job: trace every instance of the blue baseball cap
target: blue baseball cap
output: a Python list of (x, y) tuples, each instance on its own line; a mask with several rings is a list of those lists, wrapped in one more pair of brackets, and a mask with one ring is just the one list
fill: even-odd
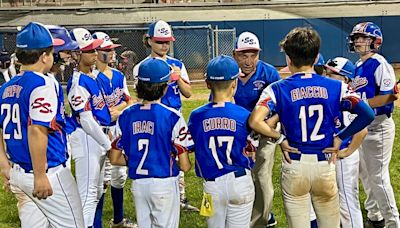
[(325, 64), (324, 58), (322, 54), (320, 52), (318, 58), (318, 59), (316, 63), (315, 62), (314, 66), (324, 66)]
[(149, 58), (140, 64), (138, 72), (138, 79), (145, 82), (156, 83), (161, 83), (169, 81), (171, 73), (172, 73), (172, 69), (168, 63), (164, 60), (160, 58)]
[(59, 46), (64, 44), (65, 43), (62, 39), (54, 38), (51, 35), (51, 34), (47, 28), (43, 25), (39, 23), (35, 22), (31, 22), (25, 26), (22, 30), (17, 33), (16, 42), (16, 46), (17, 48), (26, 49), (38, 49), (47, 48), (53, 46)]
[(75, 50), (79, 49), (78, 43), (72, 39), (67, 29), (63, 27), (54, 25), (46, 25), (45, 27), (49, 30), (53, 38), (61, 39), (65, 42), (63, 45), (55, 47), (55, 51), (56, 53), (62, 51)]
[(172, 33), (172, 30), (169, 24), (166, 22), (162, 20), (159, 20), (150, 24), (148, 32), (146, 35), (148, 37), (156, 41), (175, 41), (175, 38)]
[(325, 66), (328, 69), (340, 75), (347, 77), (351, 80), (354, 79), (355, 75), (355, 71), (356, 67), (351, 61), (346, 58), (341, 57), (337, 57), (331, 60), (328, 60)]
[(222, 55), (211, 59), (207, 66), (206, 80), (217, 81), (226, 81), (235, 79), (239, 76), (240, 72), (240, 71), (239, 67), (237, 63), (232, 57), (224, 55)]

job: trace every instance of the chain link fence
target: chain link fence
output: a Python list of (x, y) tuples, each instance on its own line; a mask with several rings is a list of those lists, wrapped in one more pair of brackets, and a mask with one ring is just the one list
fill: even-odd
[[(212, 28), (211, 25), (206, 26), (179, 26), (173, 27), (174, 36), (176, 37), (176, 41), (171, 44), (170, 56), (174, 57), (183, 61), (188, 71), (191, 82), (203, 81), (205, 71), (208, 61), (214, 57), (221, 54), (232, 55), (236, 33), (236, 29), (224, 29)], [(120, 54), (126, 50), (131, 50), (137, 55), (137, 62), (145, 58), (150, 54), (150, 50), (143, 45), (143, 35), (147, 32), (147, 28), (121, 28), (99, 27), (87, 27), (91, 32), (102, 31), (110, 35), (116, 43), (121, 44), (122, 47), (116, 49), (117, 55), (117, 61), (121, 61)], [(16, 43), (16, 32), (1, 32), (3, 36), (3, 40), (4, 48), (10, 53), (14, 52)], [(72, 70), (67, 67), (64, 74), (66, 77), (57, 76), (57, 78), (64, 82), (68, 80), (68, 75), (71, 75)], [(130, 81), (132, 78), (128, 78)]]

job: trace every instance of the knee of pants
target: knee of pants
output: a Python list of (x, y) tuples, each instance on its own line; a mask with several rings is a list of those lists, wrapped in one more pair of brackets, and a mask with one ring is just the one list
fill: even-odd
[(126, 167), (113, 167), (112, 169), (111, 182), (111, 186), (115, 188), (123, 188), (126, 182), (127, 176)]

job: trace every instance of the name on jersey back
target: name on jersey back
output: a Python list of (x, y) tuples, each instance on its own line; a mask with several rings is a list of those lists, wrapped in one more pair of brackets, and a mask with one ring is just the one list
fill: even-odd
[(313, 98), (319, 98), (328, 99), (328, 93), (326, 88), (325, 87), (317, 86), (309, 86), (305, 87), (301, 87), (294, 89), (290, 91), (292, 102), (293, 102), (304, 99)]
[(206, 132), (213, 130), (226, 130), (234, 132), (236, 132), (236, 122), (234, 119), (230, 119), (225, 117), (216, 117), (214, 118), (210, 118), (203, 120), (203, 131)]
[(23, 87), (18, 85), (13, 85), (6, 87), (2, 95), (2, 99), (5, 99), (10, 97), (14, 97), (19, 98), (21, 90), (23, 89)]
[(133, 129), (133, 134), (147, 133), (153, 135), (154, 133), (154, 122), (150, 121), (136, 121), (132, 123)]

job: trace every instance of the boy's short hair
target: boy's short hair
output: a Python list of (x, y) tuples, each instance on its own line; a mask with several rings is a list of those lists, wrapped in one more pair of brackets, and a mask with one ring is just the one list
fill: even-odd
[(23, 65), (30, 65), (34, 64), (38, 62), (40, 57), (43, 53), (46, 53), (46, 55), (50, 55), (53, 49), (52, 45), (51, 47), (44, 48), (38, 49), (28, 49), (16, 48), (16, 56), (18, 60), (18, 62), (22, 64)]
[(144, 100), (149, 101), (154, 101), (160, 99), (164, 94), (165, 88), (167, 87), (167, 83), (166, 82), (160, 83), (156, 83), (146, 82), (139, 80), (138, 79), (138, 83), (136, 87), (137, 97)]
[(280, 43), (280, 45), (283, 50), (289, 57), (295, 67), (299, 68), (303, 66), (313, 66), (316, 58), (319, 52), (320, 46), (320, 37), (318, 33), (314, 29), (310, 28), (302, 27), (297, 27), (290, 31), (286, 36)]
[(207, 82), (210, 86), (210, 88), (212, 92), (216, 91), (225, 90), (229, 88), (230, 88), (231, 84), (234, 80), (237, 80), (235, 79), (231, 80), (223, 81), (215, 81), (207, 80)]

